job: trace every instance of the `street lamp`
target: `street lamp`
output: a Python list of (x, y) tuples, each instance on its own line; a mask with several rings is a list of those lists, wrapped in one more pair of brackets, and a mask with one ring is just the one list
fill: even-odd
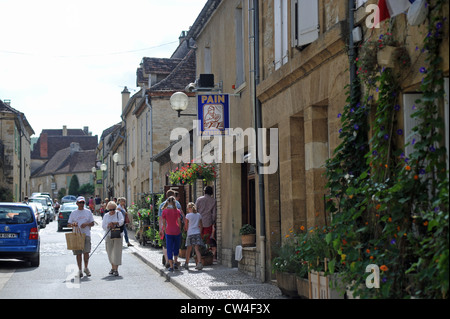
[(126, 165), (124, 164), (119, 164), (119, 163), (121, 160), (121, 155), (119, 153), (115, 153), (113, 156), (113, 160), (115, 164), (116, 162), (116, 165)]
[(189, 104), (189, 98), (185, 93), (181, 92), (176, 92), (171, 96), (170, 101), (171, 106), (174, 111), (178, 112), (178, 117), (185, 116), (197, 116), (197, 114), (181, 114), (181, 112), (185, 111), (187, 108)]

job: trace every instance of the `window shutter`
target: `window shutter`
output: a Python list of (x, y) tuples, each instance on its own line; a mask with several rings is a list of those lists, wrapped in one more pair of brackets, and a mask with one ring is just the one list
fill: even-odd
[(308, 44), (318, 39), (319, 33), (319, 15), (318, 0), (298, 0), (298, 36), (297, 45), (300, 46)]

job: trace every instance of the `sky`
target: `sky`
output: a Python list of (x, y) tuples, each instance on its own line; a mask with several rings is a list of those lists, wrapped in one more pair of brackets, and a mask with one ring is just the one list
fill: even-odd
[(188, 30), (196, 20), (207, 0), (79, 0), (75, 1), (57, 0), (0, 0), (0, 100), (11, 100), (11, 107), (23, 113), (35, 132), (34, 137), (38, 137), (43, 129), (62, 129), (64, 124), (70, 129), (89, 127), (89, 131), (100, 138), (102, 131), (121, 121), (121, 93), (126, 85), (132, 94), (136, 93), (136, 71), (143, 57), (169, 58), (178, 46), (178, 39), (182, 32)]

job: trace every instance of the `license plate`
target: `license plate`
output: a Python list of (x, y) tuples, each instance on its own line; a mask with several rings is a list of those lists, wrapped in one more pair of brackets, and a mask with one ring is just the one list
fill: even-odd
[(17, 238), (18, 236), (18, 234), (14, 233), (0, 233), (0, 238)]

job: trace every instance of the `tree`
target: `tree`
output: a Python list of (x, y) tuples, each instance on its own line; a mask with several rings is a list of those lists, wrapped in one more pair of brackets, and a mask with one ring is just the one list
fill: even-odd
[(79, 190), (80, 186), (79, 181), (77, 175), (73, 175), (70, 182), (69, 187), (69, 194), (72, 195), (78, 195)]

